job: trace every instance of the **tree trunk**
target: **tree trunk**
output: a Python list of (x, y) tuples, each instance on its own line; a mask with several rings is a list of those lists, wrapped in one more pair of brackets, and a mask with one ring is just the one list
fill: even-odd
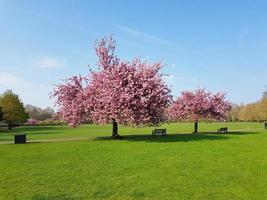
[(193, 133), (198, 133), (198, 123), (197, 119), (194, 123), (194, 129)]
[(112, 137), (114, 137), (118, 135), (118, 126), (116, 121), (114, 120), (112, 123)]
[(115, 119), (112, 119), (112, 138), (117, 139), (121, 139), (122, 138), (118, 133), (118, 125)]
[(12, 128), (12, 123), (8, 123), (8, 130), (11, 130)]

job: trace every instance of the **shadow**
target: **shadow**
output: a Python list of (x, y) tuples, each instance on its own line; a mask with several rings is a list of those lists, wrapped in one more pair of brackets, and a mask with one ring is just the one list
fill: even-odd
[[(149, 135), (148, 134), (144, 135), (122, 135), (122, 141), (135, 141), (154, 142), (167, 142), (165, 143), (172, 142), (188, 142), (192, 141), (209, 140), (217, 140), (228, 139), (228, 137), (226, 136), (221, 135), (217, 134), (218, 135), (200, 134), (202, 133), (198, 134), (180, 133), (182, 134), (171, 134), (163, 136), (159, 136)], [(104, 137), (98, 137), (93, 140), (95, 141), (101, 141), (114, 140), (113, 138), (106, 136), (102, 136)]]
[(43, 143), (39, 141), (30, 141), (28, 142), (27, 140), (25, 144), (34, 144)]
[(75, 197), (71, 195), (61, 194), (63, 195), (36, 195), (32, 198), (30, 199), (33, 200), (82, 200), (82, 198), (80, 197)]
[(10, 130), (2, 130), (0, 133), (0, 135), (13, 135), (17, 133), (25, 133), (30, 135), (47, 134), (62, 134), (66, 132), (64, 131), (66, 127), (62, 126), (63, 127), (57, 126), (19, 126), (21, 127), (16, 127)]
[(28, 135), (42, 135), (57, 134), (66, 134), (66, 132), (62, 131), (49, 131), (37, 132), (33, 132), (21, 131), (17, 133), (21, 133), (22, 132), (27, 134)]
[(11, 130), (11, 131), (15, 131), (17, 130), (22, 131), (26, 130), (27, 131), (40, 131), (49, 130), (53, 130), (61, 128), (65, 128), (62, 126), (18, 126), (20, 127), (16, 127)]
[(13, 141), (13, 138), (0, 138), (0, 142), (8, 142)]
[(248, 131), (246, 132), (244, 131), (230, 131), (226, 133), (209, 132), (202, 132), (198, 134), (213, 135), (221, 135), (225, 136), (230, 135), (244, 135), (255, 134), (259, 134), (259, 132), (251, 131), (252, 132)]

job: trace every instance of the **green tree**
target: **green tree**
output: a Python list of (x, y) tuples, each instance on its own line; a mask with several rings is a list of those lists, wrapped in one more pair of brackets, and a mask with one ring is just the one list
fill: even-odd
[(0, 107), (0, 123), (3, 119), (2, 107)]
[(11, 90), (8, 90), (2, 94), (0, 98), (0, 107), (2, 107), (3, 119), (8, 125), (8, 129), (10, 129), (15, 126), (13, 125), (25, 123), (29, 116), (25, 111), (23, 104), (19, 98), (18, 95), (14, 94)]

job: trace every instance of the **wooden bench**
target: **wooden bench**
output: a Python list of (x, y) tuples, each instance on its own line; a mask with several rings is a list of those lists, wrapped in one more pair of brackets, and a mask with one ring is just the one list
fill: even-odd
[(217, 133), (227, 133), (228, 131), (228, 127), (224, 127), (217, 129)]
[(152, 131), (152, 135), (166, 135), (166, 129), (156, 129)]

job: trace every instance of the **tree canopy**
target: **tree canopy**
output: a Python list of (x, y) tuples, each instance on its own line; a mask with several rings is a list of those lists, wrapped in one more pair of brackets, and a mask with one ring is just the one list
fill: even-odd
[(0, 107), (0, 123), (3, 119), (3, 116), (2, 107)]
[(203, 89), (198, 89), (194, 91), (188, 91), (182, 92), (181, 96), (177, 98), (169, 108), (169, 118), (173, 120), (189, 119), (195, 122), (195, 128), (194, 132), (197, 132), (197, 123), (199, 119), (210, 119), (221, 120), (225, 118), (227, 113), (231, 108), (231, 103), (225, 100), (225, 94), (221, 93), (212, 94), (212, 93)]
[(25, 122), (29, 118), (28, 113), (26, 113), (23, 104), (19, 98), (18, 95), (14, 94), (11, 90), (8, 90), (2, 94), (0, 98), (0, 107), (2, 107), (3, 119), (8, 125), (9, 129), (10, 129), (16, 124), (21, 124)]
[(41, 108), (33, 105), (27, 104), (25, 107), (26, 112), (28, 113), (30, 118), (35, 119), (40, 121), (48, 119), (51, 119), (54, 113), (54, 110), (49, 107), (48, 107), (44, 109)]
[(164, 111), (168, 106), (172, 98), (170, 94), (170, 90), (162, 79), (163, 75), (160, 71), (162, 65), (160, 62), (151, 64), (136, 58), (131, 61), (124, 61), (118, 58), (115, 54), (115, 42), (112, 37), (108, 37), (95, 42), (95, 50), (98, 57), (98, 71), (91, 71), (89, 75), (85, 77), (77, 76), (73, 76), (55, 88), (53, 95), (56, 99), (56, 103), (59, 108), (58, 116), (71, 126), (76, 126), (82, 123), (90, 120), (96, 123), (107, 123), (114, 119), (120, 123), (137, 126), (149, 125), (159, 123), (164, 117)]
[(262, 99), (256, 102), (250, 103), (243, 105), (238, 105), (234, 107), (233, 108), (230, 113), (229, 116), (230, 120), (235, 121), (263, 121), (267, 120), (267, 98), (262, 98)]

